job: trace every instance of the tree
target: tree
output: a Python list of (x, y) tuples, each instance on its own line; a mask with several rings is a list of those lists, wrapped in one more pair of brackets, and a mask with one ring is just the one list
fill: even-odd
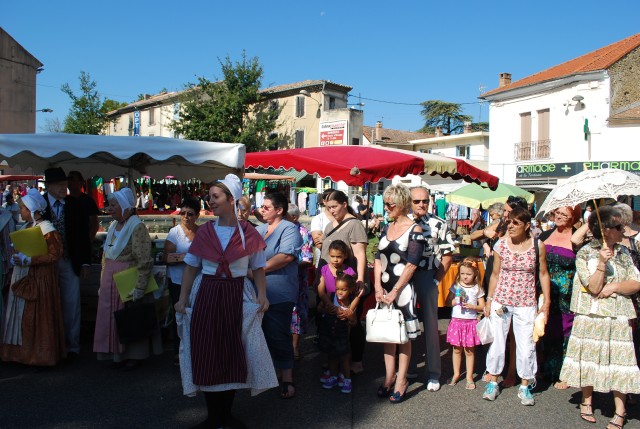
[(51, 133), (59, 133), (63, 131), (63, 128), (59, 119), (58, 117), (51, 119), (50, 118), (46, 118), (44, 122), (44, 125), (41, 125), (40, 129), (44, 132)]
[(97, 84), (88, 73), (81, 71), (80, 78), (80, 95), (75, 94), (68, 83), (62, 85), (61, 90), (68, 95), (72, 102), (72, 105), (67, 116), (64, 121), (63, 131), (66, 133), (79, 134), (100, 134), (109, 123), (106, 113), (110, 111), (115, 110), (127, 104), (101, 97), (96, 88)]
[(182, 101), (180, 118), (171, 122), (170, 128), (188, 139), (204, 141), (213, 141), (245, 144), (248, 152), (264, 150), (271, 144), (269, 137), (277, 124), (277, 119), (282, 107), (272, 104), (262, 96), (259, 91), (263, 75), (263, 69), (256, 57), (248, 59), (244, 50), (241, 61), (233, 63), (228, 55), (223, 62), (219, 58), (223, 79), (215, 82), (199, 76), (197, 84), (190, 83)]
[(425, 125), (419, 132), (429, 133), (434, 134), (436, 127), (441, 127), (443, 134), (447, 135), (454, 134), (459, 134), (463, 132), (465, 122), (471, 122), (473, 118), (469, 115), (463, 115), (461, 104), (447, 102), (439, 100), (429, 100), (421, 103), (423, 107), (421, 114), (425, 120)]

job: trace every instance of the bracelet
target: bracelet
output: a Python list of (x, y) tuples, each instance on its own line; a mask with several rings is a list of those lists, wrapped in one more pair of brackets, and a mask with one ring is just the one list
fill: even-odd
[(401, 291), (399, 290), (401, 289), (397, 286), (394, 286), (393, 289), (394, 290), (397, 292)]
[(597, 271), (603, 272), (603, 273), (607, 270), (603, 269), (597, 268)]
[(491, 296), (487, 296), (487, 301), (493, 301), (493, 297)]

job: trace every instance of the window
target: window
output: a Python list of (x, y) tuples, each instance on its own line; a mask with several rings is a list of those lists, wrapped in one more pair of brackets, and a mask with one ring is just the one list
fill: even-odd
[(277, 100), (270, 100), (269, 105), (269, 110), (274, 113), (275, 113), (275, 118), (276, 120), (279, 116), (279, 101)]
[(295, 148), (297, 149), (301, 148), (304, 148), (304, 130), (296, 130), (295, 133)]
[(456, 156), (458, 156), (466, 159), (470, 159), (470, 145), (459, 145), (457, 146), (456, 147)]
[(538, 110), (538, 141), (536, 147), (535, 156), (538, 159), (550, 158), (550, 129), (549, 131), (550, 125), (549, 119), (550, 117), (550, 109)]
[(155, 123), (155, 108), (150, 108), (149, 111), (149, 125), (154, 125)]
[(527, 160), (531, 159), (531, 112), (528, 112), (520, 114), (521, 122), (521, 134), (518, 157), (519, 160)]
[(297, 96), (296, 99), (296, 104), (295, 117), (303, 117), (305, 113), (305, 96)]
[(336, 99), (335, 97), (329, 97), (329, 110), (335, 109), (336, 107), (335, 105)]
[(358, 138), (352, 138), (352, 145), (359, 145), (360, 143), (360, 139)]

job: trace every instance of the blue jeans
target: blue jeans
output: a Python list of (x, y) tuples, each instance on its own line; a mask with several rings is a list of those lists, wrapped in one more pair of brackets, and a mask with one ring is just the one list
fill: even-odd
[(57, 263), (58, 269), (58, 275), (64, 327), (66, 342), (67, 352), (80, 353), (80, 347), (81, 309), (80, 278), (75, 273), (70, 259), (61, 258)]
[(269, 350), (272, 358), (273, 364), (276, 369), (292, 369), (294, 366), (294, 357), (292, 341), (291, 328), (290, 330), (292, 311), (295, 303), (291, 302), (284, 302), (270, 305), (263, 318), (262, 327)]

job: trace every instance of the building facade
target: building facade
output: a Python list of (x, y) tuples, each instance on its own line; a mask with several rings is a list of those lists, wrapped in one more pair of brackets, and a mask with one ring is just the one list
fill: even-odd
[(536, 191), (550, 190), (567, 178), (584, 170), (613, 167), (640, 173), (640, 41), (640, 33), (628, 38), (522, 79), (512, 82), (510, 73), (501, 73), (498, 88), (483, 94), (480, 98), (490, 102), (491, 146), (488, 172), (499, 177), (501, 181)]
[(43, 64), (24, 48), (4, 30), (0, 27), (0, 133), (35, 133), (36, 123), (36, 76)]

